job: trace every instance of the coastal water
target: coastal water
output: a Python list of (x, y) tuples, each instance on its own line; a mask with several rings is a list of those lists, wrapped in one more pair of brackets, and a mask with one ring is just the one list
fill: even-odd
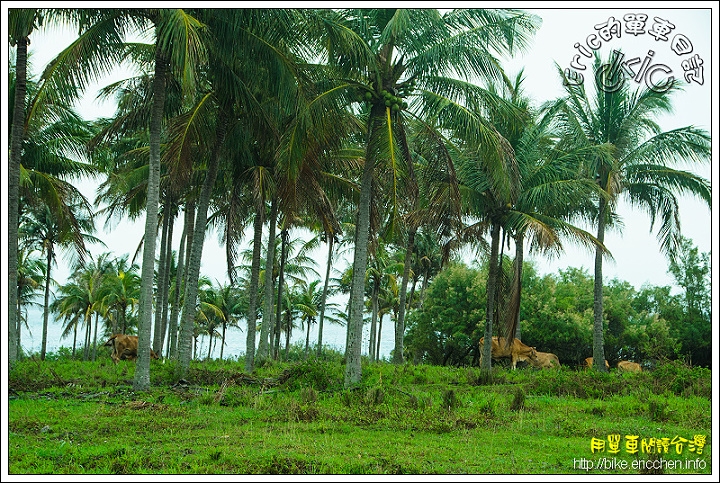
[[(28, 327), (23, 327), (21, 335), (21, 345), (25, 354), (39, 353), (42, 345), (42, 329), (43, 319), (41, 310), (31, 310), (28, 315)], [(225, 345), (223, 352), (223, 359), (234, 359), (245, 354), (246, 348), (246, 327), (240, 328), (227, 328)], [(47, 352), (55, 352), (61, 347), (73, 348), (73, 334), (62, 338), (62, 324), (54, 320), (51, 315), (48, 323)], [(335, 324), (330, 324), (326, 322), (323, 329), (323, 345), (342, 352), (345, 350), (346, 328)], [(389, 358), (394, 345), (393, 322), (386, 317), (383, 324), (380, 347), (380, 358)], [(205, 359), (208, 353), (209, 336), (201, 335), (198, 340), (197, 350), (198, 358)], [(300, 343), (304, 345), (306, 338), (306, 330), (295, 328), (291, 334), (290, 345)], [(363, 355), (367, 355), (369, 340), (369, 324), (363, 328)], [(317, 343), (318, 335), (318, 325), (313, 323), (310, 330), (310, 346), (312, 347)], [(220, 354), (220, 344), (219, 339), (214, 345), (210, 354), (210, 358), (218, 358)], [(100, 345), (105, 341), (104, 337), (97, 337)], [(79, 346), (84, 335), (78, 333)], [(284, 333), (281, 339), (281, 346), (284, 347)]]

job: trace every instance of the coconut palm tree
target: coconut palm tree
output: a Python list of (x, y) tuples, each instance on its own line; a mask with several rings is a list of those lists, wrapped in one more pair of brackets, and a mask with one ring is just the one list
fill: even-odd
[[(9, 270), (11, 293), (8, 300), (13, 307), (16, 301), (18, 229), (20, 213), (21, 180), (29, 177), (20, 174), (26, 169), (38, 194), (45, 194), (45, 202), (50, 209), (57, 210), (56, 215), (64, 209), (60, 198), (52, 199), (52, 195), (59, 195), (59, 187), (45, 191), (52, 179), (43, 180), (44, 174), (61, 177), (65, 175), (78, 176), (92, 172), (90, 166), (83, 167), (76, 163), (77, 156), (84, 156), (80, 147), (87, 132), (84, 124), (70, 107), (83, 91), (87, 78), (80, 75), (68, 76), (68, 69), (78, 69), (72, 54), (80, 39), (51, 62), (44, 72), (40, 81), (29, 86), (27, 73), (28, 61), (27, 49), (31, 33), (44, 23), (55, 24), (63, 23), (80, 24), (76, 9), (11, 9), (9, 13), (10, 45), (16, 47), (15, 64), (11, 72), (12, 106), (8, 196), (9, 202)], [(92, 64), (100, 46), (97, 42), (83, 53)], [(101, 56), (95, 64), (96, 72), (107, 66), (113, 56)], [(17, 327), (16, 313), (10, 313), (10, 341), (16, 340), (13, 334)], [(10, 343), (9, 359), (12, 363), (16, 359), (17, 347)], [(105, 38), (112, 43), (112, 38)]]
[(592, 196), (603, 196), (597, 184), (587, 179), (577, 176), (577, 163), (579, 159), (595, 152), (602, 154), (602, 147), (589, 147), (568, 151), (556, 149), (558, 134), (555, 129), (557, 107), (551, 107), (536, 112), (522, 90), (523, 74), (521, 70), (513, 81), (507, 79), (499, 86), (493, 86), (493, 90), (523, 113), (520, 119), (503, 117), (501, 113), (492, 112), (490, 119), (511, 146), (518, 166), (520, 186), (516, 198), (508, 210), (503, 228), (505, 235), (512, 238), (515, 244), (515, 257), (513, 263), (512, 285), (504, 287), (499, 282), (496, 286), (496, 301), (502, 291), (507, 295), (504, 307), (499, 306), (495, 319), (503, 322), (497, 332), (512, 341), (517, 335), (519, 326), (522, 268), (526, 241), (533, 251), (550, 256), (560, 254), (566, 241), (583, 245), (590, 250), (597, 246), (604, 251), (603, 245), (591, 234), (573, 223), (587, 221), (588, 213), (592, 211)]
[(41, 360), (45, 360), (49, 313), (50, 295), (52, 280), (52, 267), (56, 262), (57, 250), (61, 249), (79, 257), (78, 262), (82, 265), (84, 253), (86, 253), (85, 240), (91, 238), (95, 241), (99, 241), (87, 232), (95, 229), (91, 216), (86, 215), (88, 208), (87, 203), (80, 202), (67, 204), (70, 218), (57, 219), (46, 204), (42, 204), (31, 207), (23, 216), (19, 230), (22, 247), (29, 248), (33, 247), (44, 254), (46, 263), (45, 274), (43, 324), (43, 331), (41, 347)]
[(118, 333), (125, 334), (136, 329), (135, 324), (130, 322), (136, 318), (141, 287), (141, 282), (138, 265), (128, 261), (129, 255), (123, 255), (111, 261), (110, 269), (105, 275), (102, 286), (103, 303), (107, 309), (108, 321), (110, 326), (105, 328), (110, 335)]
[[(332, 70), (331, 82), (313, 105), (317, 112), (333, 112), (333, 107), (342, 101), (363, 99), (367, 104), (364, 168), (361, 176), (350, 307), (345, 386), (357, 385), (361, 378), (361, 345), (364, 281), (368, 257), (371, 203), (376, 166), (389, 162), (394, 168), (390, 179), (396, 186), (410, 161), (407, 157), (410, 151), (403, 143), (402, 126), (409, 115), (417, 116), (431, 126), (441, 128), (464, 126), (480, 140), (496, 145), (495, 137), (476, 116), (465, 117), (459, 101), (480, 102), (479, 94), (473, 83), (459, 79), (496, 77), (500, 71), (495, 55), (507, 53), (526, 46), (529, 38), (537, 26), (537, 18), (515, 10), (459, 9), (442, 14), (436, 9), (354, 9), (319, 11), (309, 22), (317, 21), (315, 31), (324, 33), (316, 44), (318, 51), (324, 53), (325, 61)], [(399, 216), (399, 204), (392, 204), (387, 208), (391, 216)], [(390, 199), (397, 200), (401, 191), (389, 187)], [(317, 114), (312, 120), (321, 120)]]
[[(14, 76), (14, 93), (10, 97), (13, 104), (10, 131), (8, 169), (8, 305), (13, 308), (17, 306), (18, 259), (18, 234), (20, 203), (19, 197), (20, 187), (20, 172), (23, 140), (25, 136), (27, 77), (28, 46), (32, 32), (38, 28), (43, 22), (43, 16), (40, 9), (16, 9), (9, 9), (8, 24), (8, 30), (10, 46), (16, 48)], [(9, 346), (8, 357), (11, 365), (17, 360), (19, 348), (16, 344), (18, 327), (18, 314), (14, 309), (9, 311), (8, 323), (9, 329)]]
[[(660, 225), (657, 235), (661, 251), (672, 260), (677, 255), (681, 237), (681, 227), (677, 196), (682, 195), (696, 196), (711, 206), (711, 190), (709, 181), (692, 172), (673, 168), (680, 163), (699, 164), (709, 162), (711, 153), (710, 135), (702, 129), (690, 125), (664, 132), (654, 120), (660, 114), (672, 112), (672, 96), (682, 88), (677, 80), (661, 89), (641, 87), (633, 92), (621, 76), (624, 72), (611, 73), (603, 67), (606, 63), (596, 54), (594, 61), (594, 86), (565, 82), (566, 96), (559, 102), (562, 108), (559, 120), (563, 129), (562, 150), (602, 146), (607, 148), (603, 153), (585, 157), (579, 166), (580, 174), (596, 183), (604, 193), (596, 198), (595, 222), (597, 229), (597, 239), (602, 245), (607, 229), (620, 226), (617, 207), (621, 199), (649, 214), (651, 219), (651, 231), (657, 220)], [(603, 252), (599, 247), (595, 250), (594, 281), (593, 359), (597, 370), (606, 371), (604, 350), (603, 275)]]

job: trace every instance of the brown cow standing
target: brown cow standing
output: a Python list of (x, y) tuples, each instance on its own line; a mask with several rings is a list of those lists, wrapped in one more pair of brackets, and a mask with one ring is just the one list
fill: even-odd
[[(537, 362), (537, 353), (535, 348), (526, 345), (516, 338), (513, 341), (509, 346), (506, 346), (506, 339), (503, 337), (492, 336), (491, 355), (492, 359), (510, 358), (512, 369), (516, 369), (517, 361), (528, 361), (531, 363)], [(480, 362), (482, 365), (482, 357), (484, 341), (484, 337), (479, 341), (480, 355)]]
[(639, 363), (628, 361), (619, 361), (617, 365), (618, 372), (642, 372), (642, 369)]
[[(108, 340), (104, 345), (114, 347), (111, 356), (114, 363), (117, 364), (119, 360), (127, 360), (136, 361), (137, 357), (138, 343), (138, 336), (120, 334), (116, 334), (111, 337)], [(151, 349), (150, 352), (151, 359), (159, 359), (158, 355)]]
[[(592, 367), (593, 365), (593, 358), (591, 357), (587, 357), (584, 362), (584, 366), (588, 369)], [(606, 369), (609, 369), (609, 364), (607, 360), (605, 360), (605, 363)]]
[(554, 368), (560, 369), (561, 365), (558, 358), (555, 354), (551, 353), (536, 351), (537, 357), (537, 362), (530, 362), (534, 367), (542, 369), (547, 368), (551, 369)]

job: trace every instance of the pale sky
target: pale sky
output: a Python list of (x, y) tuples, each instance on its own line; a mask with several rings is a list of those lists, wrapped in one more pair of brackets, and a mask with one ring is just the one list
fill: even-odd
[[(657, 79), (662, 79), (661, 75), (683, 76), (682, 61), (697, 54), (704, 62), (703, 84), (693, 83), (675, 97), (675, 111), (673, 115), (660, 118), (659, 123), (665, 130), (692, 124), (710, 131), (715, 139), (717, 128), (717, 108), (713, 113), (712, 91), (717, 91), (717, 49), (711, 53), (710, 34), (717, 31), (717, 8), (714, 2), (684, 2), (685, 9), (662, 9), (644, 8), (645, 2), (635, 3), (640, 6), (629, 9), (621, 3), (597, 3), (587, 2), (583, 4), (604, 7), (591, 9), (526, 9), (542, 17), (543, 25), (537, 33), (530, 52), (503, 64), (511, 76), (524, 66), (525, 89), (538, 103), (556, 98), (564, 93), (557, 77), (555, 62), (564, 68), (570, 68), (573, 56), (579, 53), (576, 42), (587, 46), (587, 36), (599, 33), (594, 27), (607, 22), (612, 17), (625, 27), (624, 16), (631, 14), (647, 14), (645, 34), (634, 34), (624, 31), (607, 41), (601, 40), (600, 50), (605, 58), (612, 49), (622, 48), (628, 58), (637, 57), (643, 59), (653, 50), (650, 65), (663, 65), (672, 70), (669, 74), (659, 73)], [(618, 209), (626, 226), (622, 233), (607, 233), (606, 244), (616, 259), (604, 263), (605, 281), (615, 278), (628, 281), (637, 288), (646, 283), (657, 285), (673, 285), (672, 277), (667, 273), (667, 263), (660, 252), (655, 233), (650, 233), (650, 221), (648, 215), (630, 210), (624, 203)], [(717, 226), (711, 222), (710, 210), (699, 202), (691, 199), (681, 199), (680, 210), (683, 232), (701, 252), (718, 252), (710, 249), (717, 243)], [(109, 251), (119, 256), (125, 253), (132, 255), (143, 233), (144, 220), (134, 223), (122, 222), (114, 232), (106, 233), (101, 226), (97, 235), (106, 242), (108, 248), (94, 247), (93, 254)], [(73, 39), (67, 32), (34, 32), (30, 47), (35, 65), (34, 73), (39, 74), (46, 63)], [(567, 244), (565, 254), (558, 259), (549, 260), (533, 256), (526, 257), (536, 262), (541, 273), (556, 273), (559, 268), (583, 267), (592, 275), (594, 254)], [(225, 280), (224, 249), (218, 246), (216, 233), (209, 233), (205, 240), (202, 274), (221, 281)], [(88, 118), (111, 115), (115, 107), (94, 101), (94, 92), (89, 92), (78, 110)], [(671, 40), (675, 34), (682, 34), (692, 44), (693, 52), (680, 56), (671, 49)], [(656, 39), (648, 33), (656, 18), (674, 26), (667, 35), (667, 40)], [(504, 2), (459, 2), (452, 7), (524, 7)], [(714, 181), (717, 174), (707, 165), (693, 171)], [(83, 182), (83, 191), (90, 200), (94, 199), (94, 185)], [(62, 273), (68, 273), (61, 259), (56, 274), (60, 283), (64, 280)], [(717, 151), (713, 148), (713, 165), (717, 164)], [(179, 243), (180, 229), (176, 229), (176, 250)], [(112, 79), (108, 78), (94, 87), (109, 84)], [(717, 208), (717, 197), (713, 189), (713, 207)], [(329, 6), (319, 2), (302, 6)], [(7, 133), (3, 131), (3, 144), (7, 143)], [(3, 210), (6, 214), (6, 201), (3, 196)], [(713, 253), (712, 259), (715, 266), (717, 256)], [(6, 164), (2, 175), (6, 179)], [(544, 5), (533, 2), (530, 6)]]

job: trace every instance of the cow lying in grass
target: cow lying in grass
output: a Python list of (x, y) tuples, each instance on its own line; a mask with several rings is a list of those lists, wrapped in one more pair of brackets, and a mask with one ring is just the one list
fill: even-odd
[(560, 369), (561, 365), (557, 356), (553, 353), (551, 353), (536, 351), (537, 358), (535, 362), (531, 361), (530, 362), (533, 367), (541, 369), (549, 369), (556, 368)]
[(642, 372), (642, 369), (639, 363), (628, 361), (619, 361), (617, 365), (618, 372)]
[[(112, 360), (116, 364), (121, 360), (127, 360), (136, 361), (137, 357), (138, 343), (138, 336), (120, 334), (116, 334), (111, 337), (108, 340), (104, 345), (113, 348), (111, 355)], [(150, 348), (150, 353), (151, 359), (159, 359), (158, 355)]]

